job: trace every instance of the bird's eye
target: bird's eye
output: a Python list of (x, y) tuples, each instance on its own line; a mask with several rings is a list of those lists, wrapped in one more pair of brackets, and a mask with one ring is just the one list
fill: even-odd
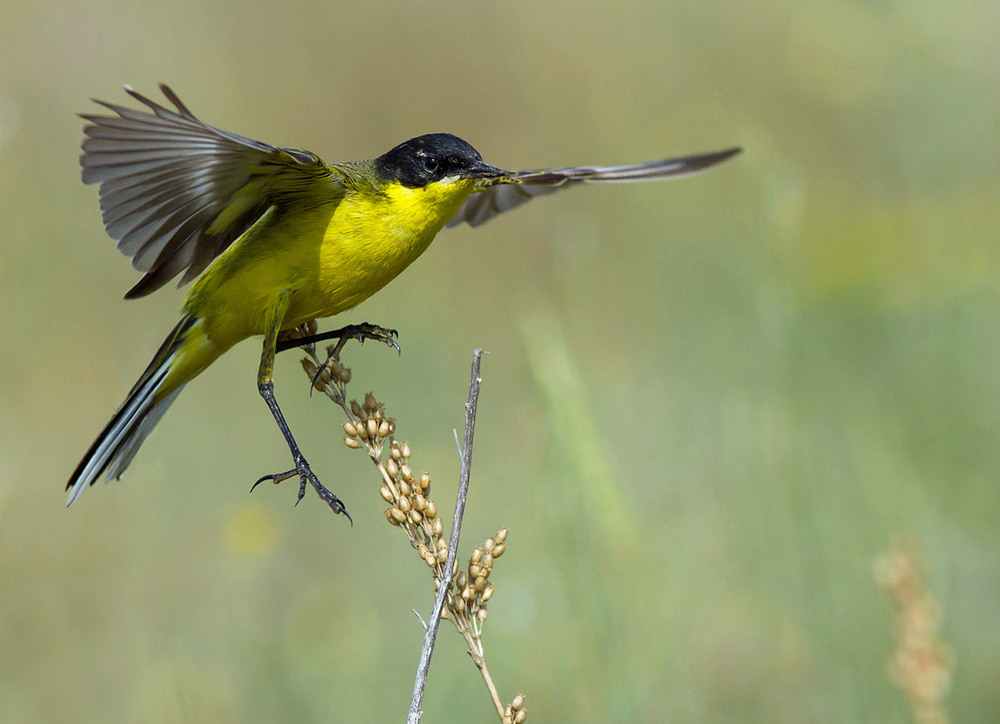
[(429, 157), (424, 157), (423, 161), (426, 171), (432, 174), (437, 172), (440, 166), (440, 162), (437, 158), (432, 156), (427, 156)]

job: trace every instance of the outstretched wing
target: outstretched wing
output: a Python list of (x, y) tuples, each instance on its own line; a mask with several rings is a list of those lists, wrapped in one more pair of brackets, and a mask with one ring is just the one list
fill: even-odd
[(446, 226), (453, 227), (465, 222), (474, 227), (484, 223), (499, 214), (517, 207), (533, 198), (582, 183), (643, 181), (670, 178), (693, 174), (719, 163), (739, 153), (741, 148), (733, 148), (722, 151), (631, 165), (596, 167), (577, 167), (515, 172), (502, 182), (470, 195)]
[(112, 116), (80, 114), (93, 125), (85, 126), (81, 160), (83, 182), (100, 184), (100, 205), (105, 228), (134, 268), (146, 274), (125, 296), (130, 299), (152, 293), (183, 271), (182, 284), (196, 277), (228, 246), (259, 219), (270, 206), (305, 197), (337, 194), (341, 191), (339, 175), (315, 155), (301, 150), (275, 147), (214, 128), (195, 117), (168, 86), (160, 84), (160, 89), (177, 110), (171, 110), (126, 87), (126, 92), (153, 112), (138, 111), (102, 101), (94, 101), (117, 114)]

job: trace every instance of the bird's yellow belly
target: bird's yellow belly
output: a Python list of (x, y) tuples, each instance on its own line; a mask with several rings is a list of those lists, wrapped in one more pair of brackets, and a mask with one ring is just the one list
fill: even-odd
[(435, 190), (394, 187), (380, 195), (348, 196), (333, 204), (278, 214), (273, 208), (256, 225), (225, 251), (193, 288), (185, 310), (204, 319), (207, 336), (226, 348), (246, 337), (265, 333), (267, 322), (276, 311), (282, 318), (282, 329), (289, 329), (310, 319), (331, 316), (354, 307), (385, 286), (418, 257), (457, 210), (469, 191), (452, 187)]

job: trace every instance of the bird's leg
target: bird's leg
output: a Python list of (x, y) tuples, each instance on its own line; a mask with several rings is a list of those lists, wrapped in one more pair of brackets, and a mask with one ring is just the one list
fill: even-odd
[[(316, 383), (332, 359), (340, 360), (339, 354), (349, 340), (354, 339), (363, 344), (365, 340), (369, 339), (382, 342), (396, 350), (398, 354), (402, 353), (396, 340), (398, 336), (398, 331), (367, 323), (363, 323), (355, 325), (349, 325), (339, 329), (323, 333), (294, 337), (280, 336), (276, 343), (276, 352), (282, 351), (293, 348), (304, 348), (319, 362), (315, 355), (314, 346), (316, 342), (337, 339), (337, 343), (330, 351), (325, 361), (319, 365), (310, 385), (310, 394)], [(301, 330), (302, 326), (295, 329)]]
[(322, 485), (301, 453), (282, 414), (274, 396), (273, 385), (273, 368), (277, 338), (280, 326), (280, 319), (276, 318), (271, 324), (265, 336), (258, 376), (258, 391), (268, 406), (289, 448), (295, 467), (291, 470), (281, 473), (263, 476), (252, 486), (251, 490), (266, 479), (276, 484), (298, 474), (300, 482), (297, 504), (304, 496), (307, 483), (312, 485), (321, 499), (325, 501), (335, 513), (342, 513), (351, 520), (342, 501)]
[(362, 343), (367, 339), (383, 342), (394, 349), (399, 353), (401, 348), (395, 340), (398, 336), (397, 331), (368, 323), (349, 325), (339, 329), (328, 332), (291, 338), (287, 337), (281, 337), (276, 341), (275, 353), (294, 348), (303, 347), (327, 340), (337, 339), (338, 343), (335, 347), (333, 356), (338, 356), (342, 349), (350, 339), (355, 339)]

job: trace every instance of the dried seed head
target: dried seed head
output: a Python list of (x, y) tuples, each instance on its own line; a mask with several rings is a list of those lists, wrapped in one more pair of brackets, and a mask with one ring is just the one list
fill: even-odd
[(410, 497), (412, 490), (411, 486), (407, 483), (404, 475), (404, 479), (399, 481), (398, 486), (399, 484), (400, 494), (405, 497)]
[(442, 564), (442, 565), (446, 563), (448, 554), (447, 548), (443, 548), (438, 550), (437, 558), (438, 562)]
[(402, 456), (401, 449), (397, 441), (393, 441), (390, 451), (391, 458), (395, 461), (399, 461)]
[(480, 593), (484, 591), (487, 585), (486, 578), (480, 576), (475, 579), (474, 584), (475, 591)]
[(436, 518), (436, 505), (433, 500), (428, 500), (426, 506), (425, 514), (427, 518), (432, 519)]
[(470, 563), (469, 570), (469, 575), (475, 578), (479, 577), (483, 572), (480, 566), (474, 563)]
[(482, 560), (483, 554), (483, 550), (479, 548), (476, 548), (473, 553), (471, 557), (471, 562), (475, 564), (479, 564)]
[(484, 551), (488, 553), (492, 551), (494, 544), (493, 538), (487, 538), (484, 545)]
[(355, 399), (350, 402), (350, 407), (353, 414), (356, 417), (363, 420), (367, 418), (367, 416), (364, 412), (361, 407)]
[(483, 557), (483, 567), (487, 572), (492, 568), (493, 560), (493, 556), (489, 553), (485, 553)]
[(394, 517), (393, 512), (397, 510), (394, 508), (390, 508), (385, 510), (385, 515), (389, 523), (394, 525), (398, 525), (401, 523)]
[(429, 551), (426, 545), (421, 542), (418, 547), (418, 551), (420, 556), (425, 559), (429, 555)]
[(352, 437), (344, 437), (343, 441), (346, 446), (353, 449), (357, 449), (361, 446), (360, 442), (356, 439)]
[(514, 718), (514, 724), (524, 724), (526, 717), (526, 709), (522, 709), (517, 712)]
[(424, 559), (426, 563), (430, 568), (434, 569), (437, 565), (437, 561), (434, 555), (428, 552)]
[(421, 475), (420, 480), (420, 484), (421, 488), (425, 490), (429, 488), (430, 484), (430, 475), (428, 471), (424, 471)]
[(409, 510), (409, 517), (410, 521), (416, 525), (419, 525), (421, 522), (423, 517), (421, 513), (414, 509)]
[(462, 589), (466, 587), (468, 582), (468, 576), (464, 571), (459, 573), (455, 580), (454, 584), (458, 589)]
[(390, 426), (388, 421), (383, 420), (380, 424), (377, 432), (380, 439), (386, 438), (390, 433)]
[(494, 559), (498, 558), (506, 551), (506, 547), (503, 543), (495, 544), (491, 553)]
[(477, 611), (476, 615), (478, 619), (481, 623), (486, 621), (487, 615), (487, 609), (481, 608)]
[(426, 505), (427, 501), (421, 494), (417, 493), (413, 498), (413, 507), (417, 510), (422, 512), (426, 509)]
[(457, 598), (454, 603), (454, 607), (455, 611), (459, 613), (464, 612), (466, 605), (465, 600), (461, 598)]
[(390, 514), (397, 524), (403, 524), (406, 520), (406, 515), (397, 507), (389, 508)]
[[(404, 463), (400, 468), (401, 476), (402, 474), (403, 479), (409, 482), (413, 482), (413, 475), (409, 465)], [(406, 453), (407, 451), (404, 445), (404, 456), (407, 457)]]
[(392, 492), (389, 487), (383, 484), (379, 490), (381, 497), (387, 502), (391, 503), (395, 500)]
[(446, 608), (442, 610), (441, 617), (442, 619), (446, 619), (450, 618), (450, 614), (447, 608)]
[[(441, 536), (443, 533), (443, 524), (441, 519), (434, 517), (432, 525), (432, 534), (435, 536)], [(434, 503), (429, 503), (425, 514), (426, 517), (431, 518), (431, 506)]]
[(405, 441), (402, 446), (402, 453), (404, 457), (409, 458), (411, 454), (410, 449), (407, 442), (406, 444)]
[(518, 694), (514, 699), (511, 704), (511, 709), (516, 712), (523, 709), (523, 705), (524, 697), (522, 694)]
[(356, 437), (358, 433), (357, 429), (352, 422), (348, 420), (343, 423), (343, 428), (346, 434), (350, 437)]
[(372, 439), (376, 438), (378, 434), (379, 425), (375, 418), (369, 418), (367, 422), (367, 429), (368, 437)]
[(489, 601), (493, 594), (495, 589), (492, 584), (488, 584), (482, 592), (481, 599), (484, 604)]
[(410, 500), (406, 497), (401, 497), (397, 504), (399, 509), (404, 513), (408, 513), (411, 508)]
[(315, 376), (318, 369), (316, 365), (308, 358), (303, 358), (301, 361), (302, 366), (306, 373), (311, 380)]

